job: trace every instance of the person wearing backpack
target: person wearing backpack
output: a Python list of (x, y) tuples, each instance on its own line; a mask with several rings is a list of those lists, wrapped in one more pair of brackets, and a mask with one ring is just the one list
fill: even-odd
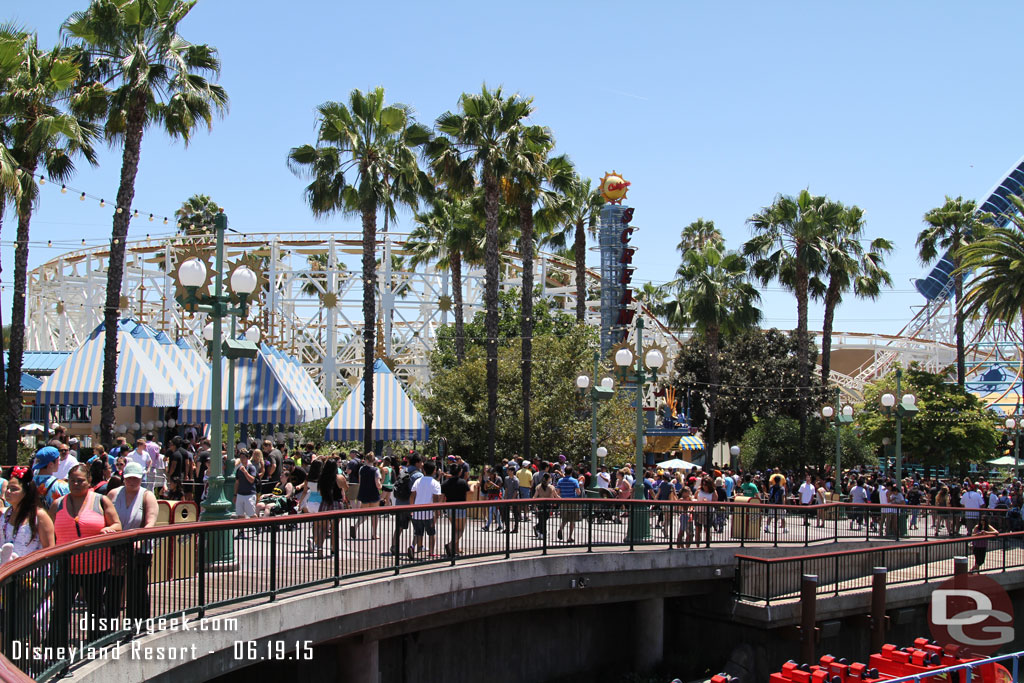
[[(412, 487), (416, 480), (422, 476), (422, 460), (418, 454), (412, 454), (409, 458), (409, 465), (401, 468), (393, 490), (396, 506), (411, 506)], [(391, 544), (389, 551), (383, 554), (393, 556), (398, 554), (401, 547), (401, 538), (404, 531), (409, 528), (412, 519), (411, 510), (398, 510), (396, 514), (396, 521)]]

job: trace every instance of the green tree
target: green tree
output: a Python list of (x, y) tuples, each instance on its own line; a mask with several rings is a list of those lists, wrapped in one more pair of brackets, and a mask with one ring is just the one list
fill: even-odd
[[(30, 230), (32, 216), (38, 202), (38, 184), (46, 177), (62, 183), (73, 175), (75, 168), (73, 157), (80, 154), (91, 164), (97, 163), (93, 143), (97, 137), (96, 127), (67, 111), (78, 103), (73, 87), (79, 75), (76, 51), (65, 48), (56, 48), (48, 52), (39, 49), (34, 35), (26, 38), (21, 66), (6, 82), (0, 96), (0, 117), (6, 121), (10, 155), (19, 168), (16, 174), (20, 183), (15, 204), (18, 221), (15, 255), (14, 291), (10, 323), (12, 331), (6, 377), (6, 390), (8, 406), (7, 461), (12, 464), (17, 458), (22, 397), (20, 380), (24, 347), (25, 316)], [(41, 166), (45, 174), (36, 175)]]
[(963, 287), (963, 273), (960, 268), (961, 262), (960, 247), (983, 236), (985, 216), (978, 216), (976, 203), (972, 200), (964, 200), (962, 196), (954, 198), (946, 196), (944, 204), (927, 212), (923, 217), (927, 227), (918, 234), (916, 242), (921, 262), (926, 266), (938, 257), (940, 248), (949, 253), (953, 263), (954, 307), (957, 362), (957, 383), (962, 389), (965, 385), (966, 367), (965, 363), (964, 316), (962, 309)]
[(204, 194), (194, 194), (186, 200), (175, 212), (179, 234), (186, 235), (212, 235), (214, 231), (213, 222), (216, 215), (222, 211), (221, 207), (208, 196)]
[[(790, 417), (772, 417), (757, 421), (743, 437), (740, 454), (742, 466), (745, 470), (755, 469), (766, 470), (777, 467), (792, 471), (799, 471), (809, 463), (798, 457), (800, 442), (799, 421)], [(830, 423), (816, 421), (810, 423), (807, 436), (808, 450), (813, 455), (818, 471), (823, 473), (825, 462), (829, 461), (835, 452), (835, 428)], [(851, 426), (842, 426), (840, 430), (840, 446), (842, 462), (845, 466), (875, 465), (876, 459), (869, 446)]]
[[(816, 276), (822, 272), (824, 264), (821, 224), (830, 222), (830, 217), (823, 216), (823, 210), (831, 208), (825, 197), (811, 195), (809, 191), (803, 190), (796, 197), (778, 196), (774, 203), (748, 219), (754, 235), (744, 246), (742, 253), (752, 261), (752, 274), (765, 285), (775, 279), (784, 287), (794, 292), (797, 302), (797, 326), (798, 348), (808, 349), (808, 304), (811, 295), (820, 284)], [(800, 423), (802, 436), (806, 431), (810, 378), (810, 358), (799, 355), (798, 360), (799, 367)]]
[(863, 210), (856, 206), (845, 207), (839, 204), (837, 211), (827, 213), (836, 218), (835, 222), (825, 225), (824, 248), (826, 287), (824, 295), (824, 315), (821, 346), (822, 385), (827, 385), (829, 380), (831, 344), (835, 310), (842, 301), (843, 294), (852, 290), (856, 297), (878, 299), (882, 285), (893, 286), (891, 277), (884, 267), (884, 256), (892, 251), (892, 242), (883, 238), (876, 238), (870, 242), (866, 251), (862, 245), (864, 224)]
[(468, 190), (478, 177), (484, 193), (485, 237), (485, 302), (488, 344), (486, 381), (489, 428), (487, 454), (489, 463), (494, 464), (498, 408), (498, 369), (497, 346), (500, 231), (499, 226), (500, 179), (509, 176), (509, 148), (523, 132), (525, 119), (533, 112), (532, 99), (514, 95), (506, 97), (501, 88), (489, 90), (485, 85), (479, 94), (464, 93), (459, 100), (460, 113), (446, 112), (437, 119), (436, 128), (440, 134), (430, 150), (435, 168), (443, 179), (462, 191)]
[[(930, 373), (913, 364), (903, 373), (902, 391), (917, 396), (918, 414), (902, 422), (902, 449), (904, 460), (930, 466), (942, 466), (954, 462), (965, 472), (970, 462), (980, 463), (993, 457), (1000, 440), (997, 416), (987, 409), (978, 397), (954, 384), (945, 384), (943, 374)], [(863, 407), (858, 411), (858, 421), (863, 429), (863, 436), (869, 443), (880, 444), (883, 437), (895, 438), (895, 420), (881, 413), (879, 398), (884, 393), (895, 393), (895, 373), (890, 373), (883, 378), (865, 387)]]
[[(428, 182), (417, 161), (416, 150), (429, 139), (429, 132), (415, 121), (410, 108), (402, 104), (385, 105), (385, 89), (378, 87), (366, 93), (355, 88), (350, 94), (348, 103), (326, 102), (317, 107), (318, 131), (316, 143), (292, 148), (288, 156), (289, 167), (297, 175), (312, 178), (305, 191), (306, 199), (315, 216), (326, 216), (338, 212), (360, 215), (363, 229), (362, 275), (363, 283), (363, 305), (364, 377), (373, 378), (377, 276), (375, 251), (377, 215), (382, 210), (386, 218), (394, 219), (398, 204), (416, 208), (420, 194), (428, 188)], [(364, 451), (372, 450), (373, 398), (372, 381), (365, 382), (364, 421)]]
[(103, 441), (110, 441), (114, 417), (117, 352), (117, 326), (125, 257), (125, 246), (131, 215), (144, 131), (151, 125), (158, 125), (173, 138), (181, 138), (187, 146), (195, 129), (201, 124), (211, 129), (213, 116), (226, 110), (228, 99), (225, 89), (207, 79), (219, 75), (220, 62), (213, 46), (189, 43), (177, 30), (195, 4), (195, 0), (92, 0), (86, 11), (73, 13), (63, 26), (63, 33), (82, 48), (87, 56), (82, 81), (103, 83), (108, 90), (105, 100), (105, 135), (109, 141), (121, 141), (123, 145), (120, 179), (113, 219), (104, 313), (105, 335), (101, 432)]
[(554, 230), (544, 241), (558, 250), (567, 246), (570, 233), (573, 238), (571, 251), (575, 266), (576, 294), (576, 318), (579, 323), (585, 321), (587, 295), (586, 284), (586, 235), (595, 236), (604, 200), (597, 188), (592, 187), (592, 179), (580, 177), (568, 156), (563, 155), (551, 160), (552, 182), (553, 192), (551, 196), (555, 215), (560, 218), (561, 230)]
[(1010, 194), (1011, 209), (1002, 216), (1007, 225), (1003, 227), (996, 227), (979, 239), (961, 247), (958, 253), (961, 263), (954, 275), (971, 275), (963, 301), (963, 313), (965, 317), (981, 317), (983, 330), (988, 331), (998, 322), (1004, 322), (1008, 327), (1019, 323), (1022, 327), (1022, 339), (1024, 339), (1024, 220), (1019, 212), (1024, 211), (1024, 198)]
[[(799, 379), (796, 332), (781, 332), (776, 329), (763, 330), (752, 328), (719, 342), (720, 376), (715, 429), (721, 440), (737, 444), (756, 421), (779, 416), (797, 418), (799, 400), (795, 392)], [(681, 346), (675, 360), (672, 381), (689, 412), (691, 426), (704, 433), (707, 428), (707, 398), (711, 382), (705, 339), (696, 334)], [(830, 398), (823, 388), (817, 385), (812, 390), (812, 401), (822, 404)], [(815, 354), (816, 350), (811, 342), (806, 353)]]
[(708, 417), (704, 434), (708, 449), (712, 449), (716, 443), (715, 420), (720, 379), (719, 350), (721, 340), (757, 325), (762, 317), (757, 305), (761, 297), (747, 279), (747, 263), (740, 254), (726, 252), (722, 242), (707, 240), (701, 246), (681, 247), (683, 260), (676, 273), (677, 279), (673, 299), (666, 304), (666, 314), (671, 326), (679, 329), (692, 326), (705, 343), (705, 357), (709, 372), (708, 401)]

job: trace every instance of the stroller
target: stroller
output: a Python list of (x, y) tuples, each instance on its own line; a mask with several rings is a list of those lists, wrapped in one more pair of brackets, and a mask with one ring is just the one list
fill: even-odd
[[(596, 505), (591, 507), (593, 519), (594, 523), (610, 523), (621, 524), (621, 520), (616, 506), (606, 505)], [(616, 491), (606, 488), (600, 488), (601, 500), (612, 499), (617, 499)]]

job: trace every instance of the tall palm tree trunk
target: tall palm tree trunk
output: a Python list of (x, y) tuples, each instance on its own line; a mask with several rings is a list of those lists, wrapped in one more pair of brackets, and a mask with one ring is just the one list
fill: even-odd
[(135, 184), (140, 158), (146, 107), (146, 99), (137, 95), (133, 100), (128, 113), (120, 179), (116, 205), (123, 208), (119, 214), (115, 209), (107, 275), (107, 284), (104, 314), (104, 354), (103, 385), (101, 407), (101, 439), (104, 444), (111, 445), (116, 403), (117, 343), (118, 319), (125, 261), (125, 247), (135, 189)]
[[(964, 389), (966, 372), (964, 332), (964, 317), (961, 306), (963, 295), (963, 276), (955, 270), (954, 280), (955, 300), (955, 328), (957, 363), (957, 383), (960, 389)], [(960, 258), (954, 258), (954, 268), (958, 270)]]
[(831, 342), (835, 311), (838, 304), (838, 287), (831, 279), (826, 293), (821, 345), (821, 378), (823, 386), (827, 386), (830, 374), (830, 364)]
[(797, 351), (799, 392), (798, 411), (800, 430), (800, 460), (804, 462), (806, 453), (807, 409), (807, 390), (809, 386), (808, 329), (808, 274), (800, 268), (795, 276), (796, 284), (795, 288), (798, 306)]
[(363, 233), (363, 251), (362, 258), (364, 338), (364, 366), (363, 375), (364, 393), (363, 397), (364, 407), (364, 424), (363, 453), (373, 450), (374, 388), (374, 351), (376, 310), (375, 303), (376, 273), (375, 247), (376, 215), (375, 209), (364, 209), (362, 213)]
[[(28, 245), (32, 205), (28, 192), (24, 192), (18, 207), (18, 218), (17, 239), (15, 247), (15, 273), (11, 320), (11, 332), (8, 363), (6, 370), (8, 417), (8, 425), (6, 446), (8, 463), (16, 465), (22, 401), (20, 380), (23, 363), (27, 278)], [(34, 164), (24, 170), (31, 179), (36, 169)]]
[(521, 245), (521, 254), (523, 266), (521, 306), (522, 310), (521, 326), (522, 338), (521, 342), (522, 358), (522, 404), (523, 426), (522, 457), (531, 460), (531, 424), (530, 403), (532, 388), (532, 344), (533, 326), (534, 233), (532, 203), (526, 199), (520, 203)]
[(485, 243), (485, 296), (486, 372), (486, 379), (488, 403), (488, 420), (487, 453), (488, 464), (493, 467), (495, 460), (497, 418), (498, 360), (497, 356), (498, 336), (499, 235), (498, 228), (499, 192), (497, 179), (491, 169), (487, 168), (483, 174), (486, 236)]
[(586, 269), (585, 255), (586, 245), (586, 235), (584, 225), (584, 221), (581, 219), (576, 222), (575, 230), (574, 249), (576, 276), (576, 318), (578, 322), (584, 322), (586, 310), (586, 299), (587, 293), (585, 281)]
[[(3, 415), (0, 430), (0, 434), (4, 434), (4, 444), (7, 444), (7, 435), (13, 421), (10, 414), (8, 401), (3, 401)], [(0, 192), (0, 233), (2, 229), (4, 215), (4, 211), (6, 204), (6, 197)], [(0, 307), (0, 357), (2, 357), (4, 346), (2, 318), (2, 307)], [(16, 465), (16, 458), (12, 460), (9, 454), (6, 460), (6, 465)], [(2, 274), (2, 267), (0, 267), (0, 274)]]
[(449, 262), (452, 274), (454, 315), (455, 319), (456, 348), (457, 363), (462, 364), (465, 358), (465, 341), (463, 299), (462, 264), (461, 252), (452, 251), (449, 256)]
[(712, 458), (713, 449), (716, 442), (716, 418), (718, 402), (718, 393), (720, 378), (720, 369), (718, 348), (719, 342), (719, 330), (717, 326), (709, 326), (706, 335), (706, 349), (710, 384), (709, 391), (709, 408), (707, 422), (707, 432), (705, 436), (705, 446), (707, 455), (705, 465), (710, 466)]

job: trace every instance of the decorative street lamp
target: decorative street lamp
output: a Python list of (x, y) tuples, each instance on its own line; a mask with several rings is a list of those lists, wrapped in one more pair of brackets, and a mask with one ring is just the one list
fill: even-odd
[(1005, 420), (1005, 426), (1009, 432), (1011, 430), (1015, 431), (1014, 438), (1014, 477), (1017, 477), (1019, 473), (1019, 447), (1021, 420), (1019, 416), (1010, 417)]
[(737, 445), (732, 445), (730, 448), (730, 453), (731, 459), (730, 464), (731, 468), (735, 470), (737, 466), (736, 462), (740, 454), (740, 447)]
[(914, 416), (918, 411), (916, 404), (916, 396), (910, 393), (902, 395), (897, 406), (895, 397), (901, 395), (902, 368), (896, 368), (896, 395), (885, 393), (880, 397), (881, 411), (885, 416), (895, 416), (896, 426), (895, 455), (895, 481), (898, 486), (902, 486), (902, 419)]
[(834, 419), (834, 425), (836, 432), (835, 463), (835, 471), (834, 475), (836, 488), (838, 489), (840, 485), (841, 471), (841, 435), (840, 428), (841, 424), (847, 424), (853, 422), (854, 408), (850, 405), (841, 406), (841, 391), (839, 387), (835, 387), (835, 407), (828, 405), (823, 406), (821, 410), (821, 414), (824, 419)]
[[(614, 357), (616, 365), (623, 369), (626, 378), (634, 381), (636, 385), (636, 425), (635, 472), (632, 498), (642, 500), (644, 497), (644, 469), (643, 450), (644, 428), (643, 390), (647, 377), (644, 368), (644, 364), (650, 371), (650, 380), (656, 381), (658, 371), (665, 362), (664, 354), (655, 347), (643, 353), (643, 318), (637, 315), (636, 330), (636, 349), (635, 354), (627, 348), (618, 349)], [(635, 514), (631, 510), (630, 519), (630, 534), (633, 541), (641, 541), (648, 533), (648, 515), (640, 513), (639, 507), (634, 507)], [(642, 356), (643, 363), (639, 362)]]
[[(599, 401), (608, 400), (613, 396), (614, 380), (610, 377), (605, 377), (600, 380), (600, 386), (591, 387), (591, 378), (586, 375), (579, 375), (576, 380), (576, 386), (582, 392), (590, 388), (591, 408), (591, 466), (592, 482), (596, 482), (599, 452), (597, 444), (597, 410)], [(599, 363), (601, 354), (594, 352), (594, 378), (596, 378), (600, 370)], [(596, 495), (600, 495), (595, 484), (592, 489)]]
[[(221, 520), (230, 518), (231, 504), (225, 496), (222, 457), (222, 405), (221, 386), (222, 354), (228, 358), (255, 358), (258, 352), (256, 345), (251, 342), (232, 339), (222, 340), (222, 319), (229, 315), (246, 317), (250, 295), (256, 290), (259, 280), (257, 274), (245, 264), (236, 265), (229, 277), (230, 294), (223, 291), (224, 269), (224, 234), (227, 228), (227, 217), (222, 211), (214, 219), (216, 245), (212, 293), (208, 291), (211, 272), (199, 255), (183, 261), (177, 269), (176, 278), (180, 288), (175, 298), (182, 307), (191, 312), (201, 311), (209, 314), (212, 320), (204, 329), (204, 337), (211, 343), (211, 402), (210, 425), (211, 449), (208, 496), (204, 499), (201, 520)], [(216, 543), (217, 548), (210, 558), (212, 564), (233, 562), (233, 552), (230, 543)], [(231, 305), (233, 300), (238, 301), (236, 306)]]

